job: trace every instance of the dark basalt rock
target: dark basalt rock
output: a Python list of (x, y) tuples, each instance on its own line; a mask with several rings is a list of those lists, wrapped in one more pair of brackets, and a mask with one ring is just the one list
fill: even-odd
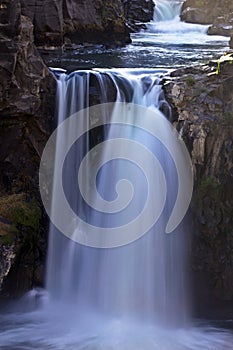
[[(36, 215), (41, 211), (41, 207), (38, 191), (38, 173), (41, 154), (50, 132), (54, 113), (55, 91), (56, 85), (55, 80), (40, 57), (33, 42), (33, 25), (29, 18), (21, 15), (20, 2), (16, 0), (2, 2), (0, 9), (0, 137), (1, 141), (0, 154), (0, 264), (0, 290), (2, 287), (2, 293), (14, 295), (22, 293), (32, 287), (35, 281), (35, 272), (38, 266), (44, 263), (46, 251), (40, 248), (46, 240), (45, 233), (45, 222), (40, 214), (40, 236), (38, 226), (39, 215)], [(29, 207), (31, 215), (27, 212)], [(35, 253), (40, 250), (41, 254)]]
[(193, 165), (195, 180), (194, 192), (191, 209), (194, 219), (194, 233), (192, 245), (193, 264), (193, 271), (195, 271), (195, 288), (202, 301), (203, 306), (216, 298), (233, 301), (233, 286), (232, 282), (233, 274), (233, 204), (232, 200), (233, 186), (233, 94), (232, 86), (233, 82), (233, 55), (230, 54), (222, 57), (219, 61), (211, 62), (206, 66), (180, 69), (172, 73), (172, 78), (166, 81), (164, 86), (165, 94), (173, 109), (173, 113), (176, 118), (175, 124), (186, 143), (191, 155)]
[(130, 39), (129, 32), (125, 24), (123, 3), (120, 0), (116, 1), (98, 1), (90, 0), (85, 2), (81, 1), (64, 1), (63, 4), (64, 28), (64, 42), (70, 42), (76, 44), (88, 43), (99, 44), (105, 44), (108, 46), (119, 46), (127, 44), (131, 41)]
[(62, 46), (63, 40), (63, 20), (62, 5), (62, 1), (50, 0), (44, 0), (46, 1), (38, 0), (21, 0), (22, 14), (29, 17), (32, 21), (34, 25), (34, 30), (35, 42), (37, 46), (41, 46), (45, 45), (52, 46)]
[(96, 1), (92, 0), (85, 1), (81, 0), (76, 1), (72, 0), (59, 1), (55, 0), (21, 0), (22, 8), (22, 14), (29, 17), (32, 21), (34, 25), (35, 44), (39, 47), (46, 49), (53, 49), (57, 48), (68, 49), (76, 48), (76, 45), (87, 43), (96, 44), (105, 44), (109, 46), (121, 46), (130, 42), (129, 30), (126, 26), (124, 16), (124, 9), (121, 0), (114, 1), (112, 0), (107, 2), (100, 0)]
[(125, 17), (127, 21), (128, 26), (132, 32), (136, 32), (145, 27), (144, 23), (151, 21), (153, 19), (154, 11), (155, 4), (154, 4), (153, 0), (125, 0), (123, 1), (124, 5)]

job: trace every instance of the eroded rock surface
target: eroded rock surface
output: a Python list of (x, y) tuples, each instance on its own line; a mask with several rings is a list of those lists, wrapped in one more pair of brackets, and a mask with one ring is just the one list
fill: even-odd
[(123, 1), (124, 5), (125, 15), (127, 22), (128, 25), (131, 31), (135, 32), (145, 27), (144, 23), (149, 22), (153, 19), (154, 11), (155, 4), (154, 4), (153, 0), (127, 0)]
[(85, 43), (98, 44), (105, 44), (109, 46), (119, 46), (124, 45), (130, 42), (129, 31), (125, 24), (124, 7), (121, 0), (113, 0), (109, 1), (97, 0), (75, 0), (44, 0), (21, 0), (22, 8), (22, 14), (28, 16), (34, 25), (35, 43), (37, 46), (47, 49), (60, 48), (64, 49), (69, 48), (74, 48)]
[(55, 80), (40, 57), (33, 42), (33, 24), (29, 18), (21, 15), (20, 1), (16, 0), (5, 0), (0, 7), (0, 136), (1, 142), (0, 155), (0, 287), (3, 293), (14, 295), (22, 293), (32, 287), (36, 278), (36, 274), (45, 256), (45, 250), (40, 248), (44, 243), (46, 239), (43, 235), (41, 206), (38, 191), (38, 171), (41, 154), (46, 141), (51, 131), (52, 120), (54, 113)]
[(174, 122), (187, 145), (191, 154), (195, 178), (194, 196), (192, 203), (192, 211), (195, 221), (193, 248), (193, 268), (199, 277), (204, 274), (205, 285), (196, 285), (200, 292), (208, 289), (208, 297), (215, 297), (226, 300), (233, 300), (233, 203), (232, 199), (233, 187), (233, 61), (233, 54), (223, 56), (218, 62), (211, 62), (206, 66), (192, 68), (180, 69), (172, 73), (172, 78), (167, 80), (164, 87), (166, 96), (173, 109), (174, 115)]

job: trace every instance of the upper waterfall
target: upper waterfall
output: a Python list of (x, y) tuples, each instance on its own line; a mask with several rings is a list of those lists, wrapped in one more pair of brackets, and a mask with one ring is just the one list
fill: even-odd
[(147, 29), (144, 34), (154, 34), (156, 42), (171, 43), (172, 45), (179, 44), (193, 44), (197, 42), (201, 43), (200, 42), (204, 43), (208, 36), (206, 35), (208, 27), (208, 25), (193, 24), (182, 22), (180, 19), (180, 12), (183, 1), (175, 0), (160, 0), (155, 2), (154, 13), (154, 17), (152, 21), (147, 24)]
[(155, 5), (154, 12), (154, 16), (153, 20), (156, 21), (164, 21), (171, 20), (179, 16), (180, 12), (180, 9), (183, 1), (175, 0), (160, 0), (158, 1), (154, 0)]

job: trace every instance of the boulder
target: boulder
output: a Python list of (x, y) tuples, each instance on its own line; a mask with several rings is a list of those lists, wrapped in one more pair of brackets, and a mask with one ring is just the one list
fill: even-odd
[(216, 17), (218, 18), (214, 20), (213, 25), (210, 26), (207, 33), (210, 35), (214, 35), (231, 36), (233, 33), (233, 12), (230, 13), (222, 16)]
[(186, 0), (183, 4), (181, 10), (181, 16), (180, 14), (181, 20), (189, 23), (208, 24), (213, 24), (217, 19), (219, 17), (227, 15), (231, 12), (233, 12), (233, 4), (231, 0), (216, 0), (213, 7), (213, 2), (210, 0)]

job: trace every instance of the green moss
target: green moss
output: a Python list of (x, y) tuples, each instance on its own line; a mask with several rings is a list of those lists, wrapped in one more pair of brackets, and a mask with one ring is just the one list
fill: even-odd
[[(13, 243), (15, 238), (15, 233), (13, 232), (9, 232), (9, 233), (4, 235), (0, 237), (0, 244), (7, 245), (9, 245)], [(17, 231), (16, 232), (17, 234)]]
[(211, 199), (216, 200), (220, 197), (221, 191), (221, 186), (217, 179), (213, 177), (203, 177), (201, 180), (201, 181), (198, 188), (198, 196), (201, 200), (205, 198), (206, 197), (213, 198)]
[[(12, 225), (4, 225), (9, 227), (13, 226), (17, 228), (19, 225), (31, 228), (35, 231), (38, 231), (41, 217), (41, 211), (39, 206), (35, 199), (28, 199), (25, 193), (18, 194), (14, 194), (6, 196), (0, 197), (0, 216), (4, 218), (9, 221)], [(7, 231), (4, 229), (2, 228), (2, 231)], [(9, 232), (5, 232), (5, 234)]]
[(13, 225), (4, 224), (6, 225), (1, 225), (0, 241), (0, 245), (9, 245), (13, 243), (15, 239), (16, 235), (17, 237), (18, 232), (17, 228)]
[(34, 199), (29, 202), (21, 202), (15, 207), (13, 211), (12, 218), (13, 223), (15, 226), (20, 225), (31, 228), (35, 231), (38, 231), (41, 217), (41, 211), (37, 204), (35, 200)]
[(186, 80), (186, 82), (187, 86), (191, 87), (195, 85), (195, 80), (193, 76), (188, 76)]

